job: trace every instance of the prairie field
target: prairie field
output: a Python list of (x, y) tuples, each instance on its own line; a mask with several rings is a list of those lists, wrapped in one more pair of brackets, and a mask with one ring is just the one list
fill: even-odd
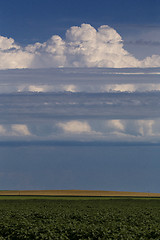
[(150, 239), (160, 239), (160, 198), (145, 198), (123, 197), (58, 197), (36, 196), (33, 200), (33, 196), (0, 196), (0, 239), (25, 239), (66, 240), (92, 240), (119, 239), (130, 240), (139, 239), (143, 240)]

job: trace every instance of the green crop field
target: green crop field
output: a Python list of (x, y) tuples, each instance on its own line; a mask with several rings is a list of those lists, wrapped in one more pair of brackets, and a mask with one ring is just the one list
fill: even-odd
[(126, 198), (98, 198), (86, 197), (82, 198), (78, 197), (13, 197), (8, 197), (0, 197), (0, 239), (12, 239), (16, 240), (21, 239), (53, 239), (57, 240), (64, 239), (75, 240), (86, 239), (90, 240), (107, 239), (124, 239), (128, 240), (143, 239), (160, 239), (160, 199)]

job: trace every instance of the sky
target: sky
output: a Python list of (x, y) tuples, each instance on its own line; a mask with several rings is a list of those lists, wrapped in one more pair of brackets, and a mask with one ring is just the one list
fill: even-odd
[(14, 0), (0, 1), (0, 189), (34, 189), (75, 189), (159, 192), (159, 174), (160, 116), (159, 108), (160, 86), (160, 18), (159, 14), (160, 4), (158, 0), (135, 1), (125, 0), (74, 1), (70, 0), (31, 0), (26, 1)]
[(17, 68), (71, 67), (115, 67), (119, 68), (126, 67), (160, 67), (160, 52), (159, 48), (160, 44), (159, 40), (160, 34), (160, 18), (159, 16), (160, 4), (158, 0), (138, 1), (123, 0), (111, 1), (89, 1), (79, 1), (49, 0), (45, 1), (41, 0), (27, 1), (15, 1), (9, 0), (5, 2), (1, 0), (0, 7), (0, 56), (2, 60), (0, 64), (0, 69)]
[(36, 41), (40, 41), (40, 42), (48, 40), (51, 36), (57, 34), (64, 37), (65, 31), (72, 26), (76, 25), (80, 25), (83, 23), (87, 23), (92, 25), (97, 28), (102, 25), (109, 25), (112, 27), (122, 25), (131, 27), (133, 25), (140, 27), (144, 26), (158, 27), (160, 22), (159, 12), (160, 8), (159, 0), (133, 1), (131, 0), (113, 0), (115, 1), (107, 0), (94, 1), (76, 0), (77, 1), (69, 0), (68, 1), (62, 0), (35, 0), (31, 1), (9, 0), (7, 1), (1, 1), (0, 6), (0, 24), (1, 34), (5, 36), (12, 37), (20, 43), (33, 43)]
[(160, 96), (160, 68), (145, 69), (129, 68), (124, 69), (110, 68), (48, 68), (44, 69), (26, 69), (0, 70), (0, 162), (1, 166), (0, 173), (0, 181), (1, 189), (76, 189), (102, 190), (159, 192), (159, 188), (160, 122), (159, 100)]

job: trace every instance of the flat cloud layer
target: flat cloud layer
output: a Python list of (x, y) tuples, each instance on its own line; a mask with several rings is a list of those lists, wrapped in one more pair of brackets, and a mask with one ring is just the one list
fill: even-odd
[(36, 123), (32, 122), (25, 124), (0, 124), (0, 147), (3, 141), (26, 141), (31, 142), (36, 141), (37, 143), (42, 141), (45, 142), (57, 142), (63, 144), (63, 142), (73, 142), (86, 143), (90, 142), (90, 144), (96, 142), (97, 145), (103, 143), (107, 144), (112, 143), (122, 143), (125, 145), (126, 143), (130, 144), (134, 143), (139, 144), (139, 143), (143, 144), (146, 143), (154, 145), (155, 144), (160, 144), (160, 118), (151, 119), (99, 119), (98, 121), (94, 119), (87, 119), (83, 120), (81, 119), (73, 120), (71, 117), (70, 119), (56, 120), (49, 122), (44, 120)]
[(148, 57), (141, 61), (137, 59), (124, 49), (123, 42), (121, 36), (112, 28), (106, 25), (101, 26), (97, 30), (89, 24), (82, 24), (80, 27), (74, 26), (67, 30), (66, 34), (66, 38), (63, 40), (60, 36), (56, 35), (52, 36), (49, 40), (43, 43), (38, 42), (34, 44), (23, 47), (15, 43), (14, 39), (0, 36), (0, 69), (28, 68), (36, 68), (59, 67), (108, 67), (113, 68), (136, 67), (160, 67), (160, 55), (155, 55)]
[(160, 144), (160, 81), (159, 77), (160, 73), (160, 68), (143, 69), (141, 68), (127, 69), (107, 68), (48, 68), (44, 69), (24, 69), (2, 70), (0, 72), (0, 148), (7, 144), (11, 146), (30, 145), (38, 144), (44, 146), (50, 146), (58, 144), (60, 146), (66, 145), (82, 144), (99, 145), (104, 144), (108, 145), (121, 144), (124, 146), (127, 144), (148, 144), (155, 145)]

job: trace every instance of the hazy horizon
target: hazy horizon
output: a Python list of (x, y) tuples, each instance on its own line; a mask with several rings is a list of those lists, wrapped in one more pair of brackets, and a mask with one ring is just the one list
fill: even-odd
[(18, 0), (8, 0), (0, 2), (0, 142), (0, 189), (89, 189), (152, 192), (159, 192), (159, 179), (160, 113), (160, 23), (160, 1), (105, 0), (98, 1), (92, 0), (33, 0), (24, 1)]

